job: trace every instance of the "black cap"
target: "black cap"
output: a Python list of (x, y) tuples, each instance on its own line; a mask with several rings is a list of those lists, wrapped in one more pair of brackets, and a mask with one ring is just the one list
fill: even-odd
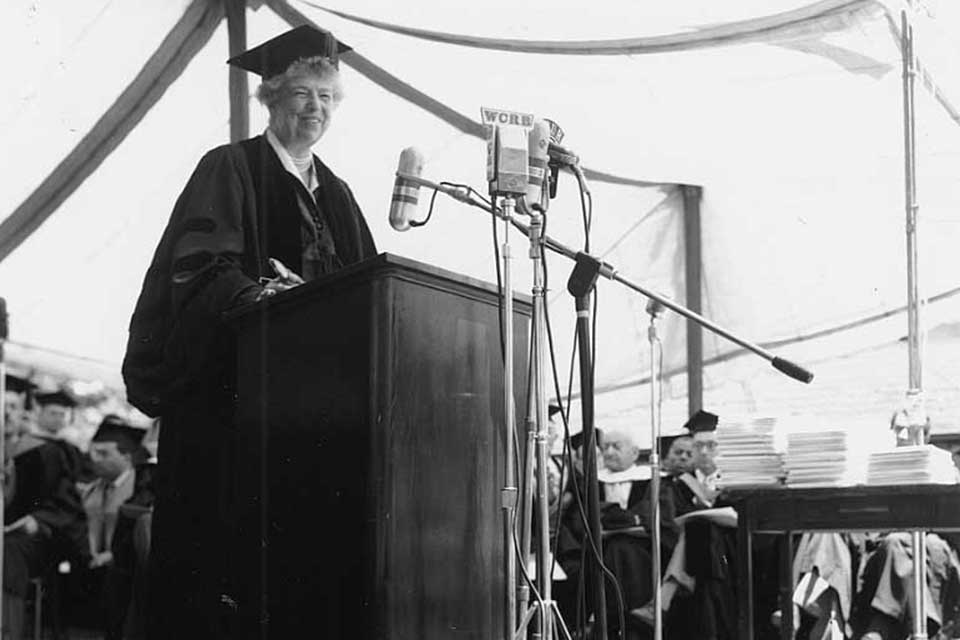
[(683, 428), (691, 433), (715, 431), (718, 423), (718, 416), (712, 413), (702, 410), (698, 410), (687, 422)]
[(132, 426), (122, 418), (114, 414), (110, 414), (104, 417), (92, 439), (92, 442), (116, 442), (121, 450), (127, 452), (132, 452), (138, 449), (145, 435), (145, 431)]
[(77, 403), (71, 395), (60, 389), (57, 390), (44, 392), (38, 392), (34, 394), (34, 400), (40, 405), (56, 404), (66, 407), (75, 407)]
[[(570, 446), (574, 449), (582, 448), (585, 436), (583, 430), (570, 436)], [(602, 443), (602, 430), (598, 428), (594, 428), (596, 442), (599, 444)]]
[(555, 403), (548, 403), (548, 418), (552, 418), (561, 411), (561, 407)]
[(352, 49), (339, 41), (328, 31), (308, 25), (303, 25), (288, 31), (228, 60), (227, 63), (257, 74), (266, 79), (282, 74), (295, 62), (300, 59), (320, 56), (329, 58), (334, 67), (338, 65), (339, 55)]
[(681, 433), (670, 435), (661, 436), (658, 440), (658, 452), (662, 460), (665, 460), (673, 443), (679, 438), (683, 437), (687, 438), (691, 438), (691, 435), (687, 433)]
[(25, 378), (8, 373), (5, 376), (5, 387), (7, 391), (18, 393), (22, 393), (29, 392), (36, 388), (36, 385)]

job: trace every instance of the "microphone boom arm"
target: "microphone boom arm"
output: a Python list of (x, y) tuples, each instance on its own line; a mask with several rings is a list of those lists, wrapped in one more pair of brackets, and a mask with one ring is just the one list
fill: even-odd
[[(600, 276), (616, 282), (661, 304), (665, 307), (694, 322), (711, 332), (724, 338), (771, 363), (778, 371), (800, 382), (810, 383), (815, 375), (800, 365), (778, 356), (758, 345), (738, 336), (701, 315), (672, 300), (668, 297), (645, 287), (619, 274), (616, 268), (587, 253), (574, 250), (545, 234), (541, 234), (545, 246), (552, 251), (576, 262), (581, 261), (594, 263)], [(529, 237), (530, 233), (529, 227), (510, 216), (505, 216), (498, 208), (472, 199), (467, 189), (438, 184), (416, 176), (412, 176), (398, 171), (397, 176), (419, 185), (439, 191), (461, 202), (477, 207), (511, 223), (515, 227)]]

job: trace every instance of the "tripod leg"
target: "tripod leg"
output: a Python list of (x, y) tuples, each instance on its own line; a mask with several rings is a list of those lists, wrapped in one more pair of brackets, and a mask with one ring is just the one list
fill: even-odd
[(553, 637), (557, 640), (572, 640), (571, 636), (565, 624), (556, 602), (552, 600), (549, 604), (551, 609), (551, 613), (553, 617)]

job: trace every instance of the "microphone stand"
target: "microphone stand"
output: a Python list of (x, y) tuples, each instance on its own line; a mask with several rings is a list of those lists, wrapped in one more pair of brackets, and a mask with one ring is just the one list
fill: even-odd
[[(537, 534), (536, 558), (538, 599), (535, 605), (526, 608), (513, 640), (526, 640), (528, 624), (536, 617), (536, 624), (531, 637), (538, 640), (547, 640), (561, 636), (570, 640), (570, 635), (564, 624), (557, 605), (552, 596), (547, 466), (548, 456), (547, 402), (545, 360), (547, 345), (545, 311), (545, 287), (542, 263), (543, 214), (535, 207), (531, 210), (521, 207), (531, 218), (528, 235), (530, 243), (529, 257), (533, 268), (533, 283), (532, 287), (533, 309), (531, 328), (530, 396), (528, 400), (528, 442), (523, 486), (524, 490), (523, 511), (524, 516), (521, 520), (521, 561), (525, 563), (530, 551), (533, 524)], [(533, 491), (536, 485), (536, 522), (531, 523), (533, 516)], [(526, 601), (521, 601), (522, 609), (526, 607)], [(522, 593), (529, 590), (524, 584)]]
[(650, 410), (651, 444), (650, 466), (651, 470), (650, 491), (650, 509), (653, 587), (654, 625), (653, 640), (662, 640), (663, 623), (662, 616), (661, 566), (662, 562), (661, 556), (660, 503), (660, 474), (661, 466), (659, 452), (659, 444), (662, 421), (660, 400), (661, 396), (661, 356), (662, 345), (658, 337), (656, 323), (663, 306), (651, 299), (646, 310), (650, 317), (650, 323), (648, 329), (648, 338), (650, 345)]
[[(576, 251), (542, 233), (541, 228), (542, 223), (533, 219), (529, 227), (517, 221), (508, 212), (513, 210), (514, 201), (510, 198), (505, 198), (500, 209), (462, 196), (462, 190), (456, 194), (450, 193), (451, 189), (422, 179), (397, 172), (398, 176), (409, 179), (414, 178), (422, 185), (444, 192), (459, 200), (493, 214), (519, 229), (533, 242), (540, 239), (536, 244), (541, 244), (556, 253), (583, 265), (580, 269), (588, 269), (650, 299), (652, 305), (656, 303), (679, 314), (715, 334), (721, 336), (769, 362), (780, 372), (796, 380), (806, 383), (813, 381), (813, 373), (798, 364), (776, 355), (768, 350), (729, 331), (662, 294), (647, 288), (620, 275), (614, 267), (587, 253)], [(651, 448), (651, 491), (657, 490), (651, 502), (652, 515), (659, 521), (659, 456), (656, 450), (658, 444), (655, 439)], [(658, 388), (656, 375), (651, 380), (651, 433), (659, 435), (659, 397), (653, 395)], [(658, 572), (653, 575), (653, 589), (656, 608), (654, 633), (657, 639), (662, 633), (662, 613), (659, 606), (660, 590), (660, 577)], [(506, 521), (505, 530), (509, 528), (516, 503), (516, 486), (508, 484), (504, 491), (504, 510), (511, 519)], [(508, 437), (513, 434), (512, 389), (512, 371), (508, 369), (505, 373), (505, 380), (510, 379), (510, 386), (506, 387), (505, 395), (507, 399)], [(656, 313), (648, 311), (651, 315), (651, 327), (648, 334), (651, 341), (651, 365), (656, 372), (659, 368), (655, 352), (659, 342), (655, 329)], [(508, 562), (508, 589), (507, 604), (512, 607), (515, 603), (511, 589), (515, 579), (515, 566), (511, 558)], [(659, 561), (659, 525), (658, 521), (651, 532), (652, 541), (656, 541), (653, 551), (655, 562)], [(509, 302), (512, 313), (512, 292), (507, 287), (505, 278), (505, 299)], [(507, 620), (511, 625), (515, 619), (515, 611), (508, 607)], [(509, 481), (513, 463), (511, 457), (507, 462), (507, 477)], [(513, 447), (512, 441), (507, 443), (507, 451), (512, 457)], [(512, 342), (508, 342), (506, 352), (511, 355)], [(508, 317), (508, 327), (512, 333), (512, 317)], [(549, 596), (549, 579), (543, 586)], [(540, 492), (545, 492), (544, 483), (540, 483)], [(605, 612), (597, 611), (598, 620)], [(528, 612), (525, 618), (529, 618), (532, 613)], [(534, 336), (538, 335), (534, 325)], [(512, 355), (509, 360), (512, 366)]]
[[(497, 215), (504, 221), (504, 236), (501, 252), (503, 263), (504, 365), (505, 473), (504, 486), (501, 496), (501, 505), (503, 512), (503, 542), (506, 584), (505, 593), (506, 616), (504, 622), (504, 640), (513, 640), (516, 627), (517, 600), (516, 557), (513, 551), (513, 525), (516, 512), (518, 490), (514, 460), (515, 415), (514, 392), (514, 329), (511, 266), (512, 255), (509, 240), (510, 225), (515, 202), (511, 197), (504, 197)], [(521, 602), (525, 604), (528, 597), (528, 586), (522, 585), (519, 596)]]
[(600, 566), (602, 559), (602, 532), (601, 528), (596, 435), (594, 416), (594, 367), (592, 359), (592, 341), (590, 331), (590, 295), (594, 288), (599, 274), (599, 268), (589, 261), (578, 259), (567, 284), (568, 292), (574, 296), (577, 319), (576, 329), (579, 359), (583, 445), (583, 470), (586, 489), (588, 525), (591, 539), (601, 546), (599, 559), (590, 554), (586, 556), (589, 563), (584, 570), (586, 576), (592, 576), (594, 589), (593, 607), (595, 612), (595, 640), (607, 640), (608, 628), (606, 617), (606, 597), (603, 573)]

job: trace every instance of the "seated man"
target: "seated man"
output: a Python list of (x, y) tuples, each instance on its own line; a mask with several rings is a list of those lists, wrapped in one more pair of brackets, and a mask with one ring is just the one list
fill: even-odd
[[(4, 486), (7, 509), (5, 513), (4, 532), (3, 599), (5, 627), (11, 637), (19, 638), (23, 632), (24, 600), (31, 579), (41, 576), (59, 561), (64, 560), (86, 564), (89, 556), (85, 515), (75, 483), (77, 476), (77, 458), (72, 445), (50, 436), (27, 433), (20, 438), (10, 453), (12, 460)], [(44, 425), (65, 422), (66, 415), (63, 409), (68, 409), (73, 401), (65, 394), (58, 392), (44, 397), (37, 423)]]
[[(601, 504), (601, 524), (603, 531), (603, 562), (618, 580), (625, 613), (640, 606), (649, 599), (652, 589), (652, 566), (647, 536), (637, 537), (635, 531), (648, 519), (642, 506), (650, 477), (649, 466), (638, 464), (640, 449), (633, 434), (622, 430), (605, 431), (602, 446), (603, 465), (598, 472)], [(612, 629), (619, 629), (618, 598), (613, 586), (607, 581), (606, 601), (608, 626)]]
[[(857, 635), (865, 640), (882, 640), (905, 637), (910, 631), (915, 607), (913, 591), (913, 552), (912, 535), (907, 532), (891, 532), (871, 542), (871, 551), (862, 562), (851, 614), (851, 625)], [(925, 539), (927, 566), (924, 593), (927, 629), (931, 638), (950, 619), (958, 604), (960, 565), (957, 554), (944, 538), (934, 533), (927, 533)], [(908, 446), (925, 441), (930, 429), (930, 419), (914, 413), (915, 408), (909, 405), (893, 414), (889, 424), (899, 446)]]
[[(82, 600), (98, 603), (93, 606), (103, 612), (98, 617), (106, 632), (106, 640), (121, 639), (126, 604), (129, 600), (130, 585), (123, 578), (124, 569), (115, 563), (115, 540), (121, 506), (133, 497), (137, 481), (134, 457), (139, 455), (140, 445), (144, 432), (131, 426), (118, 416), (108, 415), (102, 421), (90, 444), (90, 456), (97, 479), (83, 490), (83, 504), (87, 516), (89, 548), (91, 557), (90, 570), (81, 582), (86, 593), (79, 594)], [(124, 556), (125, 552), (120, 550), (117, 555)]]
[[(681, 526), (675, 518), (712, 506), (717, 493), (707, 488), (702, 481), (715, 472), (715, 466), (703, 464), (712, 462), (715, 447), (710, 447), (709, 456), (703, 455), (705, 447), (696, 447), (699, 433), (710, 432), (716, 427), (716, 415), (698, 411), (685, 426), (694, 436), (684, 435), (662, 439), (670, 443), (663, 463), (666, 474), (661, 485), (661, 524), (663, 557), (667, 560), (662, 584), (661, 599), (667, 638), (708, 637), (734, 637), (736, 612), (732, 586), (734, 581), (728, 571), (734, 564), (735, 553), (733, 528), (722, 527), (708, 520), (692, 520)], [(631, 611), (632, 616), (649, 624), (653, 623), (653, 601)]]

